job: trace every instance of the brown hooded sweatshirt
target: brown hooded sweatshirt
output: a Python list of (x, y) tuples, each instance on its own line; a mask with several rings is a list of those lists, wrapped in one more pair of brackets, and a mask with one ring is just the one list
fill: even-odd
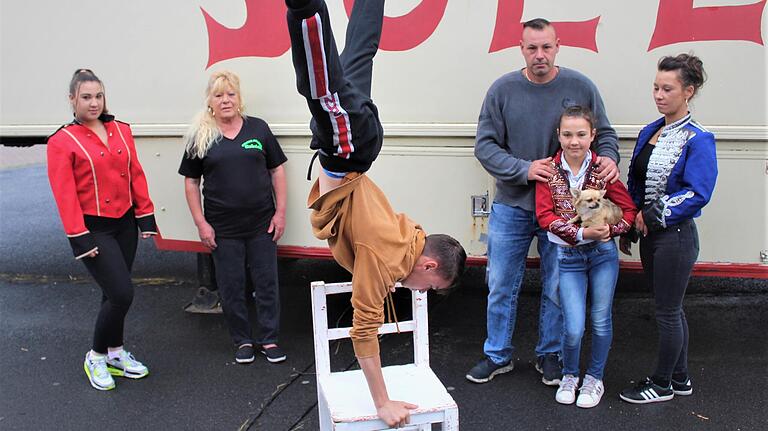
[(377, 330), (384, 323), (384, 302), (390, 287), (410, 274), (417, 259), (423, 252), (426, 235), (420, 226), (415, 223), (404, 214), (395, 214), (385, 195), (364, 173), (349, 173), (339, 187), (319, 197), (319, 185), (316, 181), (308, 197), (308, 207), (312, 209), (311, 220), (314, 235), (319, 239), (326, 240), (336, 261), (352, 274), (352, 285), (353, 327), (350, 332), (356, 356), (360, 358), (372, 357), (379, 354)]

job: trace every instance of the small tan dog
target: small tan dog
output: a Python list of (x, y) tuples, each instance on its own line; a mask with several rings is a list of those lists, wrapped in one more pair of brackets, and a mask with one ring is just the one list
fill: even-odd
[(605, 190), (595, 190), (591, 189), (583, 190), (572, 188), (570, 191), (573, 197), (572, 202), (577, 215), (567, 222), (572, 224), (581, 223), (581, 227), (590, 227), (601, 226), (606, 224), (611, 225), (617, 224), (622, 218), (623, 214), (622, 210), (616, 205), (604, 196), (606, 192)]

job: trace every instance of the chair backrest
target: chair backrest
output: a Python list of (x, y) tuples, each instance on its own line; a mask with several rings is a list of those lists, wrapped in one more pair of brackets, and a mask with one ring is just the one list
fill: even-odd
[[(338, 328), (328, 328), (326, 295), (352, 292), (352, 283), (348, 282), (327, 284), (322, 281), (311, 282), (312, 306), (316, 371), (319, 376), (330, 375), (330, 360), (329, 341), (350, 337), (350, 327)], [(414, 363), (419, 366), (429, 366), (428, 318), (427, 313), (427, 294), (412, 290), (412, 319), (397, 323), (385, 323), (378, 330), (379, 335), (398, 332), (413, 332)]]

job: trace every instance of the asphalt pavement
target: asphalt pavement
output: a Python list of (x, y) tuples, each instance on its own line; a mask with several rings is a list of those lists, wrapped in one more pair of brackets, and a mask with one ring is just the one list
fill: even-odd
[[(89, 280), (80, 263), (73, 260), (48, 189), (44, 165), (0, 169), (0, 430), (162, 429), (167, 430), (317, 430), (317, 418), (309, 286), (311, 280), (342, 281), (349, 276), (331, 261), (280, 260), (282, 326), (280, 343), (289, 356), (285, 363), (269, 364), (263, 357), (248, 365), (234, 364), (233, 351), (222, 316), (190, 314), (182, 310), (196, 290), (194, 255), (155, 250), (151, 241), (141, 244), (135, 267), (136, 297), (126, 324), (126, 347), (150, 367), (150, 376), (138, 381), (119, 379), (115, 391), (101, 392), (91, 389), (82, 370), (82, 359), (89, 347), (100, 296), (99, 288)], [(653, 370), (657, 339), (652, 304), (639, 275), (622, 274), (614, 305), (614, 341), (606, 372), (606, 394), (599, 406), (588, 411), (555, 403), (554, 388), (544, 386), (533, 366), (538, 314), (537, 271), (529, 271), (520, 300), (515, 336), (515, 370), (481, 386), (467, 381), (463, 375), (482, 357), (487, 289), (483, 280), (483, 268), (473, 268), (464, 276), (464, 287), (444, 297), (430, 295), (430, 350), (432, 367), (459, 405), (462, 430), (560, 429), (727, 430), (768, 430), (768, 380), (766, 376), (768, 296), (765, 282), (695, 279), (685, 305), (691, 333), (690, 366), (695, 394), (655, 405), (632, 405), (618, 400), (618, 391)], [(411, 343), (406, 335), (389, 335), (381, 340), (384, 364), (404, 363), (411, 359)], [(332, 346), (334, 370), (356, 366), (349, 341)], [(350, 310), (346, 297), (331, 302), (330, 321), (348, 322)], [(407, 292), (395, 296), (398, 305), (406, 306)]]

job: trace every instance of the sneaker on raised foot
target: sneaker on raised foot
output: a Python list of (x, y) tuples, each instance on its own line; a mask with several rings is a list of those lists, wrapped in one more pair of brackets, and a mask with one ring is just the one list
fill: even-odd
[(135, 379), (143, 378), (149, 374), (148, 368), (142, 363), (136, 360), (130, 352), (121, 349), (117, 358), (113, 358), (107, 357), (106, 361), (108, 370), (111, 375)]
[(485, 383), (490, 381), (497, 375), (512, 371), (514, 368), (514, 362), (510, 361), (503, 365), (496, 364), (487, 357), (485, 357), (473, 367), (466, 376), (467, 379), (475, 383)]
[(286, 360), (287, 356), (278, 345), (273, 345), (269, 347), (262, 346), (260, 352), (266, 356), (267, 360), (271, 363), (277, 363), (282, 362)]
[(625, 401), (636, 404), (641, 404), (667, 401), (673, 399), (674, 395), (671, 386), (665, 388), (654, 383), (650, 377), (646, 377), (643, 381), (639, 382), (634, 386), (623, 390), (620, 394), (620, 398)]
[(677, 381), (674, 379), (671, 380), (672, 389), (675, 395), (687, 396), (693, 393), (692, 387), (692, 383), (690, 379), (686, 377), (682, 382)]
[(91, 356), (90, 352), (86, 354), (83, 367), (86, 374), (92, 387), (98, 390), (105, 391), (115, 389), (115, 384), (114, 379), (107, 369), (106, 356)]
[(579, 381), (579, 377), (568, 374), (563, 377), (559, 383), (559, 387), (556, 393), (555, 399), (558, 403), (565, 404), (573, 404), (576, 399), (576, 389), (578, 386)]
[(598, 405), (604, 393), (604, 386), (602, 381), (592, 376), (587, 374), (579, 391), (579, 395), (576, 402), (577, 406), (581, 408), (591, 408)]
[(548, 353), (538, 357), (535, 366), (536, 370), (542, 374), (542, 383), (549, 386), (558, 386), (562, 377), (562, 365), (557, 354), (555, 353)]

